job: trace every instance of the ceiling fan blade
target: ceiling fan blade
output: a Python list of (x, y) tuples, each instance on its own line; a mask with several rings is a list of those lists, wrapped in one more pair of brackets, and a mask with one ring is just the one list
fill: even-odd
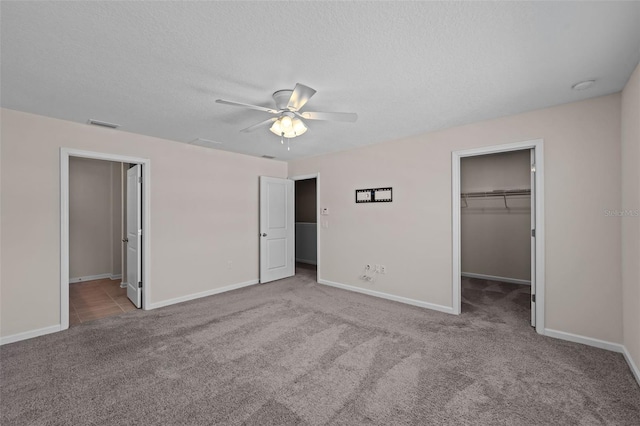
[(313, 120), (341, 121), (344, 122), (355, 122), (359, 116), (355, 113), (333, 112), (304, 112), (300, 114), (302, 118)]
[(303, 107), (308, 101), (316, 92), (316, 90), (304, 85), (297, 83), (292, 93), (287, 106), (290, 110), (297, 111)]
[(217, 99), (215, 102), (217, 103), (247, 108), (275, 114), (279, 113), (276, 110), (260, 106), (231, 101), (221, 99)]
[(277, 120), (279, 118), (277, 117), (273, 117), (256, 124), (255, 124), (244, 129), (240, 130), (240, 132), (247, 133), (245, 132), (250, 132), (259, 128), (265, 125), (266, 124), (271, 123)]

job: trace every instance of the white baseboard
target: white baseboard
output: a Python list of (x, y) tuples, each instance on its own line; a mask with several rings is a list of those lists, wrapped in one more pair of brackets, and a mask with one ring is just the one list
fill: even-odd
[(461, 275), (463, 277), (481, 279), (487, 280), (504, 282), (509, 283), (527, 285), (531, 285), (531, 280), (526, 280), (511, 278), (495, 276), (490, 275), (462, 272)]
[(429, 309), (446, 313), (454, 314), (453, 308), (441, 305), (434, 304), (404, 297), (368, 289), (343, 284), (322, 279), (318, 279), (318, 283), (342, 289), (390, 300), (411, 305)]
[(544, 335), (550, 337), (583, 344), (619, 353), (623, 353), (625, 347), (621, 344), (610, 342), (584, 336), (561, 331), (545, 328), (544, 331)]
[(640, 370), (632, 358), (626, 347), (623, 347), (623, 353), (624, 357), (628, 364), (639, 386), (640, 386)]
[(593, 338), (560, 331), (551, 329), (544, 329), (544, 335), (550, 337), (587, 345), (623, 354), (626, 361), (639, 386), (640, 386), (640, 370), (631, 357), (627, 349), (624, 345)]
[(36, 337), (61, 331), (61, 325), (60, 324), (56, 325), (33, 330), (15, 334), (7, 336), (0, 338), (0, 345), (3, 345), (29, 339)]
[[(184, 296), (155, 303), (152, 303), (148, 309), (154, 309), (208, 296), (225, 292), (237, 289), (256, 284), (258, 284), (258, 279), (231, 285), (207, 291)], [(0, 345), (7, 344), (40, 336), (56, 332), (61, 331), (61, 325), (56, 325), (38, 329), (3, 337), (0, 338)], [(107, 278), (110, 274), (106, 274), (103, 278)], [(91, 278), (94, 279), (101, 279), (99, 278)]]
[(117, 280), (122, 278), (122, 275), (121, 274), (113, 275), (115, 274), (110, 274), (109, 277), (111, 280)]
[(242, 283), (234, 284), (214, 289), (179, 297), (158, 302), (150, 303), (146, 310), (149, 310), (163, 307), (179, 303), (196, 299), (213, 295), (230, 291), (257, 284), (259, 283), (259, 280), (255, 280), (247, 281)]
[(295, 261), (301, 263), (309, 264), (313, 265), (317, 265), (317, 262), (312, 260), (303, 259), (299, 258), (296, 258)]
[(108, 278), (112, 278), (110, 273), (104, 273), (106, 274), (102, 274), (71, 278), (69, 279), (69, 283), (73, 283), (89, 281)]

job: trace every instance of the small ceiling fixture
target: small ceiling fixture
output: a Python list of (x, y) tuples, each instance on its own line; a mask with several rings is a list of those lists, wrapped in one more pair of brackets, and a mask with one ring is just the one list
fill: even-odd
[(89, 119), (87, 122), (88, 124), (100, 126), (115, 129), (119, 127), (121, 125), (93, 119)]
[[(321, 120), (351, 122), (357, 121), (357, 114), (353, 113), (331, 112), (304, 112), (300, 111), (307, 102), (317, 91), (305, 85), (298, 83), (293, 90), (281, 90), (277, 91), (272, 95), (276, 105), (276, 109), (260, 106), (219, 99), (215, 102), (266, 112), (276, 116), (241, 130), (241, 132), (249, 132), (271, 123), (270, 131), (281, 137), (281, 144), (284, 144), (284, 139), (292, 139), (305, 133), (308, 129), (303, 120)], [(289, 141), (286, 145), (290, 151)]]
[(587, 80), (576, 83), (572, 87), (572, 89), (578, 91), (585, 90), (590, 88), (595, 84), (595, 80)]
[(188, 144), (193, 145), (210, 148), (217, 148), (217, 146), (222, 145), (222, 142), (201, 138), (196, 138), (196, 139), (189, 142), (188, 143)]

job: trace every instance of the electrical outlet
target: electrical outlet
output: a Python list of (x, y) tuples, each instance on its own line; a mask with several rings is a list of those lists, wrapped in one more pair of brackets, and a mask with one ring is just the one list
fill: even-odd
[(380, 267), (380, 271), (382, 274), (386, 274), (386, 267), (385, 265), (381, 265)]

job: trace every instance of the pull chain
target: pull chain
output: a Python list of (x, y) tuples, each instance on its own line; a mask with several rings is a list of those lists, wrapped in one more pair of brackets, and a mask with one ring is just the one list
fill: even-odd
[[(287, 150), (290, 151), (290, 138), (287, 138)], [(284, 144), (284, 132), (282, 132), (281, 135), (281, 144)]]

